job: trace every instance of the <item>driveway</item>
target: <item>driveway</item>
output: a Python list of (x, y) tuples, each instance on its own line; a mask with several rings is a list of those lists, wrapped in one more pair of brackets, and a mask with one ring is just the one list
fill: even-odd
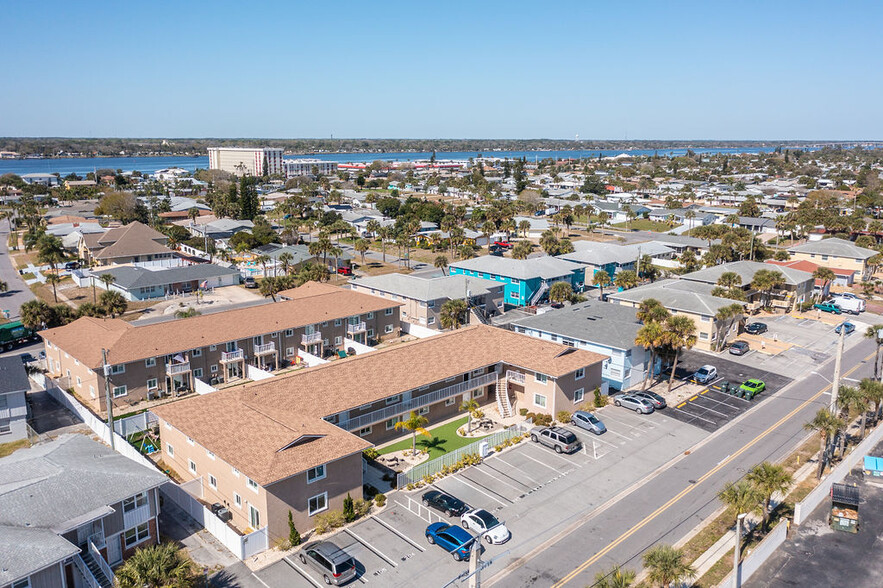
[(12, 263), (7, 246), (10, 231), (9, 221), (4, 219), (0, 223), (0, 281), (6, 282), (8, 286), (8, 291), (0, 294), (0, 310), (8, 310), (10, 319), (16, 319), (20, 316), (19, 309), (22, 304), (36, 298), (21, 278)]
[(46, 390), (32, 390), (26, 395), (31, 415), (29, 422), (30, 426), (39, 434), (44, 434), (53, 437), (66, 433), (91, 431), (81, 420), (51, 397)]

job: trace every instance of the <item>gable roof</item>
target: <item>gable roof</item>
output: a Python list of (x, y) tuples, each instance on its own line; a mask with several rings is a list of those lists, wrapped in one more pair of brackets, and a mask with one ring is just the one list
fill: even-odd
[(877, 255), (877, 251), (856, 246), (853, 242), (838, 238), (830, 238), (817, 241), (809, 241), (804, 244), (787, 248), (789, 253), (801, 253), (827, 255), (831, 256), (865, 260)]
[[(166, 245), (167, 237), (161, 233), (137, 221), (121, 227), (111, 229), (99, 235), (94, 242), (97, 247), (105, 247), (95, 254), (95, 258), (103, 260), (140, 255), (148, 255), (168, 253), (173, 253)], [(86, 241), (88, 245), (91, 241)]]
[(18, 355), (12, 355), (14, 356), (0, 357), (0, 395), (14, 392), (27, 391), (30, 387), (29, 381), (25, 367)]
[(483, 295), (493, 290), (499, 290), (505, 286), (502, 282), (473, 277), (468, 277), (461, 274), (432, 278), (422, 278), (417, 276), (395, 273), (364, 277), (350, 282), (355, 286), (361, 288), (375, 289), (386, 293), (393, 294), (420, 301), (428, 301), (440, 299), (464, 299), (468, 290), (471, 296)]
[[(769, 264), (752, 261), (744, 260), (725, 263), (682, 275), (680, 279), (712, 284), (716, 284), (721, 275), (726, 272), (735, 272), (741, 277), (741, 286), (746, 286), (752, 282), (756, 272), (760, 270), (770, 270)], [(773, 270), (782, 272), (786, 284), (793, 286), (814, 280), (811, 273), (790, 267), (783, 266)]]
[(451, 262), (450, 267), (492, 274), (520, 279), (531, 279), (535, 278), (550, 279), (568, 275), (583, 268), (582, 265), (549, 256), (545, 256), (521, 260), (510, 258), (487, 255), (470, 259)]
[(712, 285), (701, 282), (671, 279), (657, 281), (651, 284), (609, 294), (608, 298), (612, 300), (639, 303), (649, 298), (657, 299), (665, 308), (682, 312), (694, 314), (715, 315), (720, 308), (736, 303), (736, 301), (711, 295)]

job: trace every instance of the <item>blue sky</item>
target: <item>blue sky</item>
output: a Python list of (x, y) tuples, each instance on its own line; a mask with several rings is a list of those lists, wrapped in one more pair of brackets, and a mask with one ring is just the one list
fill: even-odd
[(540, 138), (629, 139), (883, 139), (882, 2), (665, 2), (454, 2), (122, 2), (5, 2), (0, 4), (5, 49), (0, 68), (5, 84), (0, 96), (0, 136), (247, 137)]

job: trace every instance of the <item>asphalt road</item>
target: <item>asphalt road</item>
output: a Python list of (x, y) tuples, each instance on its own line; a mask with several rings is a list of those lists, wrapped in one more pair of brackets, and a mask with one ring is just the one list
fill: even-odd
[(7, 244), (10, 230), (8, 220), (2, 220), (0, 224), (0, 281), (6, 282), (8, 286), (8, 291), (0, 294), (0, 310), (9, 310), (11, 319), (18, 318), (20, 305), (35, 298), (33, 294), (13, 267), (7, 248)]
[[(802, 428), (820, 408), (828, 404), (834, 359), (818, 367), (817, 372), (776, 392), (774, 396), (712, 435), (686, 455), (676, 459), (656, 475), (645, 479), (619, 501), (595, 511), (549, 538), (526, 556), (510, 558), (487, 572), (483, 582), (487, 586), (589, 586), (596, 572), (609, 569), (615, 564), (640, 570), (642, 553), (657, 543), (674, 544), (712, 514), (719, 506), (716, 495), (726, 483), (740, 478), (748, 469), (765, 460), (775, 461), (791, 452), (809, 434)], [(844, 353), (843, 377), (860, 378), (872, 375), (873, 341), (864, 340)]]

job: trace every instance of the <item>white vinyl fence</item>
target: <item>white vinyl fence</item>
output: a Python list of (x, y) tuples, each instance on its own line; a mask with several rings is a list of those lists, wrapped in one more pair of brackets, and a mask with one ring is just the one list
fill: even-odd
[(275, 376), (272, 373), (249, 364), (246, 364), (246, 377), (251, 380), (256, 381), (273, 378)]
[(114, 421), (114, 428), (115, 432), (124, 437), (129, 437), (129, 435), (154, 428), (158, 423), (158, 419), (151, 411), (146, 411), (141, 413), (120, 419)]
[(755, 547), (751, 553), (742, 560), (739, 567), (740, 579), (740, 583), (734, 583), (734, 579), (732, 572), (717, 586), (720, 588), (727, 588), (740, 586), (747, 581), (786, 540), (788, 528), (788, 522), (783, 520)]

